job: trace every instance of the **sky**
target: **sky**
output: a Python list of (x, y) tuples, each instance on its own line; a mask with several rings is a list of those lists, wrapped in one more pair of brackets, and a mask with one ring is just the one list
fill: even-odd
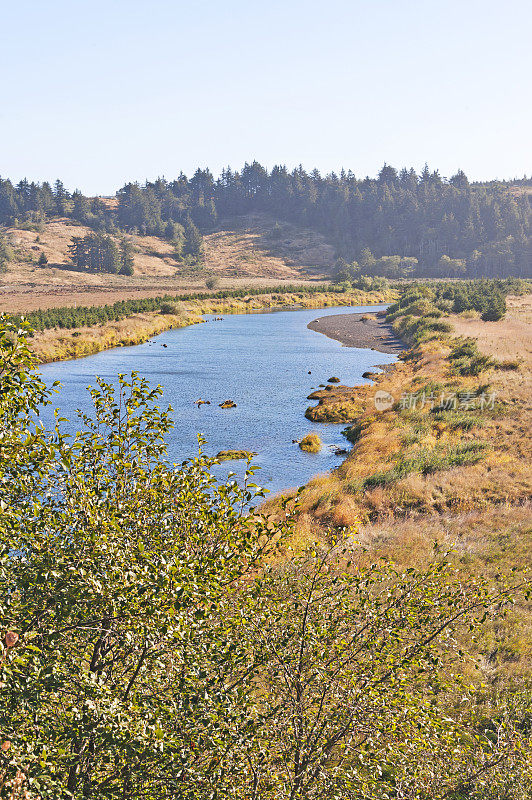
[(190, 174), (198, 167), (209, 167), (216, 176), (227, 164), (236, 169), (255, 159), (270, 169), (275, 164), (318, 169), (324, 173), (350, 168), (358, 178), (376, 174), (384, 163), (421, 170), (425, 162), (448, 178), (461, 167), (473, 181), (532, 175), (532, 2), (526, 0), (227, 0), (0, 0), (0, 175), (15, 180), (63, 180), (68, 189), (109, 196), (127, 181)]

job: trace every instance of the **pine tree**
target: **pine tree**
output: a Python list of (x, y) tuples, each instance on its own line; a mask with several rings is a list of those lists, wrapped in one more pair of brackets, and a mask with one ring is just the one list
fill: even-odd
[(134, 272), (134, 263), (133, 246), (131, 242), (124, 238), (123, 238), (120, 244), (120, 261), (121, 265), (120, 270), (120, 274), (131, 276)]
[(89, 252), (87, 240), (91, 237), (73, 237), (72, 242), (68, 247), (69, 255), (75, 266), (79, 269), (85, 269), (89, 267)]
[(54, 185), (55, 211), (59, 215), (64, 215), (67, 210), (67, 206), (66, 202), (68, 198), (68, 194), (61, 180), (57, 179)]
[(38, 261), (38, 265), (41, 267), (45, 267), (48, 263), (48, 259), (44, 251), (41, 251)]
[(506, 300), (503, 294), (499, 292), (493, 292), (486, 305), (485, 309), (482, 314), (481, 317), (483, 321), (497, 321), (503, 318), (506, 312)]
[(202, 259), (204, 250), (203, 239), (198, 229), (190, 219), (188, 219), (185, 225), (185, 241), (183, 250), (184, 254), (190, 256), (197, 261)]
[(100, 252), (100, 271), (115, 274), (119, 272), (121, 264), (119, 250), (113, 239), (109, 236), (102, 234), (99, 242)]
[(76, 219), (82, 222), (86, 222), (87, 219), (90, 212), (90, 204), (86, 197), (84, 197), (82, 193), (76, 190), (72, 196), (73, 203), (72, 216)]
[(376, 260), (373, 254), (370, 249), (366, 247), (362, 251), (360, 255), (359, 262), (361, 269), (364, 274), (371, 274), (376, 264)]

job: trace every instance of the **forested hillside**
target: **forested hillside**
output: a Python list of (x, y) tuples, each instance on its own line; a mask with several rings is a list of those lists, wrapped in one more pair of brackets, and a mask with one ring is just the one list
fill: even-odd
[(15, 186), (8, 180), (0, 180), (0, 224), (29, 223), (61, 215), (110, 234), (122, 231), (155, 235), (177, 243), (184, 258), (202, 258), (202, 234), (213, 231), (222, 223), (251, 212), (267, 212), (279, 220), (297, 223), (325, 234), (335, 247), (340, 280), (355, 274), (383, 274), (389, 277), (499, 277), (532, 275), (532, 230), (531, 181), (526, 179), (513, 183), (470, 183), (462, 170), (448, 180), (426, 167), (419, 176), (413, 169), (399, 171), (385, 164), (376, 179), (360, 179), (350, 172), (321, 176), (317, 170), (308, 173), (301, 167), (291, 172), (279, 165), (268, 171), (255, 161), (238, 172), (226, 169), (217, 180), (208, 169), (196, 171), (191, 179), (182, 174), (172, 182), (161, 178), (143, 185), (128, 183), (112, 199), (84, 197), (79, 191), (69, 194), (59, 180), (53, 187), (24, 180)]

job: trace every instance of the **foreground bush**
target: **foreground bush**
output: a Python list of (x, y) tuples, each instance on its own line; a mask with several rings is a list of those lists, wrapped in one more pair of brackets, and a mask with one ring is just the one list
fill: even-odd
[(530, 769), (529, 731), (523, 711), (500, 703), (487, 718), (474, 713), (474, 694), (453, 677), (453, 663), (464, 658), (457, 643), (461, 625), (473, 629), (492, 608), (501, 614), (510, 597), (504, 585), (495, 590), (480, 582), (464, 585), (443, 559), (421, 571), (397, 572), (392, 565), (351, 563), (353, 544), (349, 538), (296, 555), (287, 550), (290, 526), (245, 510), (263, 493), (252, 485), (252, 469), (243, 488), (215, 482), (203, 453), (175, 469), (165, 461), (164, 436), (171, 426), (168, 412), (159, 409), (160, 392), (135, 375), (119, 379), (116, 389), (101, 380), (92, 391), (94, 415), (80, 418), (81, 432), (71, 440), (35, 425), (35, 414), (50, 395), (32, 369), (24, 331), (4, 321), (0, 328), (0, 613), (2, 628), (0, 659), (0, 796), (35, 798), (156, 798), (266, 800), (289, 798), (474, 798), (489, 785), (492, 798), (524, 798)]

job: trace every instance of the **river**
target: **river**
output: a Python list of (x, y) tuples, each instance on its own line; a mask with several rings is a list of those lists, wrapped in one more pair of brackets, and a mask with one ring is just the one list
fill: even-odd
[[(133, 369), (148, 379), (152, 385), (160, 384), (164, 391), (161, 406), (171, 405), (175, 426), (168, 437), (168, 457), (175, 464), (197, 454), (197, 433), (203, 434), (207, 440), (206, 452), (211, 456), (224, 449), (241, 449), (257, 452), (254, 462), (260, 469), (254, 480), (269, 491), (275, 492), (304, 484), (315, 474), (332, 470), (343, 458), (334, 454), (334, 448), (349, 446), (341, 432), (345, 425), (311, 423), (304, 416), (305, 409), (315, 401), (307, 401), (307, 395), (330, 377), (337, 376), (346, 385), (366, 383), (361, 374), (379, 364), (394, 363), (398, 357), (366, 349), (344, 347), (338, 342), (307, 328), (309, 322), (324, 315), (353, 312), (374, 312), (385, 306), (344, 307), (317, 309), (298, 309), (252, 314), (229, 315), (219, 322), (209, 315), (205, 323), (163, 333), (144, 344), (105, 351), (86, 358), (43, 365), (40, 371), (48, 385), (57, 379), (63, 385), (53, 404), (69, 422), (67, 428), (79, 425), (74, 409), (90, 410), (91, 402), (86, 388), (98, 376), (113, 383), (118, 373), (130, 374)], [(319, 454), (304, 453), (292, 440), (298, 440), (308, 432), (317, 432), (325, 445)], [(214, 468), (222, 479), (232, 470), (241, 477), (245, 462), (231, 461)], [(236, 403), (236, 408), (222, 410), (218, 404), (229, 399)], [(49, 409), (44, 409), (43, 422), (50, 424), (52, 417)], [(200, 398), (211, 401), (210, 405), (196, 406), (195, 401)]]

